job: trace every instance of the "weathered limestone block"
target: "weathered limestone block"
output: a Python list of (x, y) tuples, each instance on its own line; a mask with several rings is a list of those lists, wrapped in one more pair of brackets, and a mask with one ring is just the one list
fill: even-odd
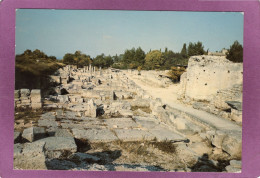
[(14, 163), (14, 169), (23, 169), (42, 170), (46, 170), (47, 168), (45, 163), (46, 161), (44, 151), (45, 142), (43, 141), (36, 141), (38, 142), (29, 143), (25, 143), (23, 147), (22, 153), (19, 153), (19, 149), (21, 149), (21, 146), (22, 145), (18, 145), (19, 148), (17, 150), (15, 155), (14, 156), (14, 160), (13, 165)]
[(242, 111), (242, 102), (236, 101), (226, 101), (227, 104), (233, 109), (240, 111)]
[(42, 108), (42, 103), (38, 102), (40, 103), (31, 103), (31, 108), (34, 109), (38, 109)]
[(59, 99), (59, 102), (64, 103), (69, 101), (69, 99), (67, 95), (58, 95), (57, 98), (58, 101)]
[(20, 141), (21, 137), (21, 132), (14, 132), (14, 143), (16, 143)]
[(204, 129), (204, 128), (186, 119), (180, 117), (176, 117), (176, 118), (172, 120), (174, 125), (175, 126), (177, 130), (184, 132), (186, 134), (193, 134), (202, 132)]
[(30, 90), (28, 89), (20, 89), (20, 93), (21, 97), (29, 97), (30, 95)]
[(237, 110), (233, 109), (231, 109), (231, 113), (230, 118), (238, 123), (242, 123), (242, 111)]
[(187, 144), (180, 144), (176, 145), (176, 155), (178, 155), (183, 162), (187, 167), (190, 167), (197, 163), (199, 157), (196, 152), (195, 152), (190, 148), (185, 145)]
[(230, 163), (231, 166), (236, 168), (240, 168), (240, 170), (242, 166), (241, 165), (241, 161), (237, 160), (231, 160)]
[(157, 140), (158, 141), (166, 141), (164, 140), (171, 141), (182, 141), (187, 140), (187, 139), (173, 131), (163, 127), (157, 125), (155, 128), (148, 129), (149, 132), (154, 135), (154, 136)]
[(110, 118), (112, 119), (107, 119), (106, 118), (105, 123), (108, 127), (109, 128), (117, 128), (126, 129), (137, 128), (140, 126), (130, 118)]
[(73, 135), (68, 131), (70, 130), (64, 129), (57, 129), (55, 133), (55, 137), (73, 137)]
[[(217, 108), (223, 110), (229, 109), (232, 108), (233, 105), (234, 107), (240, 103), (240, 107), (241, 106), (242, 100), (242, 83), (240, 84), (236, 84), (229, 88), (222, 90), (218, 90), (217, 93), (212, 100), (212, 104)], [(241, 108), (242, 110), (242, 107)]]
[(45, 142), (45, 152), (48, 158), (59, 158), (63, 156), (65, 154), (71, 154), (76, 152), (77, 150), (77, 146), (73, 137), (49, 137), (39, 140)]
[(221, 131), (216, 131), (216, 132), (213, 136), (212, 134), (211, 140), (212, 144), (218, 148), (222, 148), (222, 144), (223, 140), (226, 136), (226, 133), (225, 133)]
[(97, 117), (97, 107), (93, 100), (92, 99), (88, 101), (87, 110), (84, 112), (85, 116), (93, 117), (93, 118)]
[(23, 145), (19, 143), (15, 143), (17, 144), (14, 144), (14, 157), (18, 156), (22, 153)]
[(231, 155), (231, 158), (237, 159), (241, 159), (242, 149), (242, 136), (241, 132), (231, 132), (227, 134), (226, 137), (224, 137), (222, 144), (222, 149)]
[(130, 102), (132, 103), (130, 103), (132, 107), (150, 107), (150, 104), (151, 100), (149, 99), (137, 99), (132, 101)]
[(86, 130), (82, 129), (78, 129), (74, 128), (76, 129), (72, 129), (73, 135), (78, 139), (86, 139), (90, 142), (109, 142), (118, 140), (118, 138), (108, 129), (101, 129), (103, 130), (97, 129), (90, 129)]
[(58, 127), (58, 124), (55, 120), (41, 119), (39, 120), (38, 121), (38, 126), (47, 127)]
[(46, 137), (46, 133), (44, 128), (40, 127), (32, 127), (24, 129), (22, 136), (24, 138), (31, 142), (32, 142), (39, 139)]
[(233, 167), (230, 165), (228, 166), (227, 166), (224, 168), (228, 171), (226, 172), (233, 173), (239, 173), (242, 171), (240, 170), (242, 169)]
[(154, 136), (153, 134), (149, 132), (144, 130), (128, 129), (116, 129), (114, 130), (117, 136), (120, 140), (127, 141), (136, 141), (149, 140), (153, 140), (155, 138), (155, 134)]
[(19, 99), (20, 95), (20, 91), (19, 90), (15, 90), (14, 93), (14, 97), (15, 99)]
[(37, 89), (33, 89), (32, 91), (31, 89), (31, 96), (30, 94), (31, 98), (31, 102), (34, 103), (41, 103), (41, 90)]
[(190, 57), (188, 64), (187, 73), (187, 79), (186, 83), (185, 92), (185, 96), (195, 100), (206, 100), (210, 101), (217, 93), (217, 91), (232, 88), (233, 85), (238, 84), (242, 84), (243, 74), (242, 75), (243, 69), (243, 65), (240, 63), (234, 63), (228, 60), (224, 57), (218, 56), (208, 56), (205, 55), (201, 56), (194, 56)]
[(197, 143), (193, 143), (189, 146), (197, 155), (202, 156), (205, 154), (206, 154), (210, 155), (212, 151), (212, 148), (204, 142), (195, 142)]

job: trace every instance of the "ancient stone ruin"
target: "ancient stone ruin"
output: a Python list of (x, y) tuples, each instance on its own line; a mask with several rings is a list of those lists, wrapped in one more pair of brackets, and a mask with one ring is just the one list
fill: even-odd
[(195, 56), (190, 58), (188, 67), (187, 71), (181, 77), (181, 89), (179, 93), (179, 98), (184, 102), (192, 104), (194, 108), (207, 111), (225, 118), (231, 119), (239, 123), (242, 123), (242, 93), (243, 71), (243, 65), (240, 63), (234, 63), (228, 60), (224, 57), (214, 56)]
[[(23, 89), (15, 91), (15, 99), (16, 107), (42, 108), (42, 112), (35, 116), (33, 121), (29, 123), (19, 117), (19, 111), (15, 120), (14, 147), (14, 169), (90, 170), (127, 171), (187, 171), (237, 172), (241, 171), (241, 164), (242, 130), (240, 125), (242, 109), (241, 105), (242, 97), (242, 65), (227, 62), (224, 57), (206, 56), (195, 56), (190, 59), (187, 71), (181, 77), (181, 83), (173, 85), (169, 79), (160, 77), (165, 75), (165, 71), (141, 71), (141, 75), (137, 70), (98, 69), (92, 66), (78, 69), (74, 66), (67, 66), (60, 69), (50, 78), (57, 84), (51, 87), (54, 92), (41, 98), (40, 90), (33, 90)], [(178, 97), (174, 98), (174, 91)], [(175, 92), (174, 87), (179, 87)]]
[(42, 107), (41, 95), (41, 91), (38, 89), (32, 89), (31, 91), (28, 89), (21, 89), (19, 90), (15, 90), (14, 94), (15, 102), (15, 107), (18, 108), (27, 108), (38, 109)]

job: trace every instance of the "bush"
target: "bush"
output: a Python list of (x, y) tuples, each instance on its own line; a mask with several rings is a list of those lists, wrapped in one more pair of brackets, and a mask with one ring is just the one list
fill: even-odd
[(231, 45), (229, 50), (228, 48), (227, 59), (228, 59), (233, 62), (238, 63), (242, 63), (243, 61), (243, 48), (241, 44), (237, 41), (235, 41), (232, 46)]
[(180, 76), (187, 70), (183, 67), (171, 67), (171, 69), (168, 73), (168, 74), (170, 78), (173, 82), (179, 82), (180, 80)]

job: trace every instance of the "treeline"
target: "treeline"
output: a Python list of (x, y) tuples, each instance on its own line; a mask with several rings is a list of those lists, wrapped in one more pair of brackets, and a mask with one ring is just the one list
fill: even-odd
[(151, 50), (146, 54), (139, 46), (136, 50), (135, 48), (125, 50), (124, 54), (119, 55), (119, 57), (115, 56), (116, 60), (118, 57), (118, 60), (114, 61), (114, 63), (111, 67), (122, 69), (134, 69), (153, 70), (157, 69), (162, 70), (167, 70), (171, 69), (172, 66), (179, 65), (187, 65), (188, 63), (188, 58), (193, 55), (200, 55), (205, 54), (204, 48), (201, 42), (196, 42), (198, 43), (190, 43), (187, 49), (186, 44), (184, 44), (182, 49), (181, 52), (173, 52), (172, 50), (168, 50), (168, 48), (165, 48), (162, 52), (161, 48), (160, 50)]
[(55, 56), (48, 56), (40, 50), (37, 49), (33, 51), (29, 50), (24, 51), (24, 53), (19, 55), (16, 55), (15, 62), (15, 88), (18, 89), (22, 88), (37, 89), (43, 89), (43, 90), (47, 88), (49, 84), (49, 75), (53, 74), (56, 70), (63, 66), (63, 64), (58, 61)]
[(165, 47), (164, 51), (160, 50), (151, 50), (146, 54), (140, 47), (136, 48), (128, 49), (122, 54), (113, 56), (106, 56), (103, 54), (99, 55), (94, 58), (90, 58), (90, 56), (83, 54), (79, 51), (77, 51), (73, 54), (69, 53), (65, 54), (63, 58), (63, 64), (77, 65), (77, 67), (82, 67), (91, 64), (94, 66), (105, 68), (110, 67), (122, 69), (137, 69), (152, 70), (157, 69), (162, 70), (171, 69), (172, 66), (177, 65), (187, 65), (189, 57), (195, 55), (200, 55), (207, 54), (201, 42), (196, 43), (189, 43), (188, 47), (184, 44), (181, 52), (174, 52)]

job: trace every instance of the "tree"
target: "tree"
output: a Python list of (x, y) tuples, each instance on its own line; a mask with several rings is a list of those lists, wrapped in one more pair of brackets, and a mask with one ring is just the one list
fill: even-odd
[(145, 52), (140, 48), (142, 47), (138, 47), (135, 51), (135, 53), (131, 63), (134, 67), (132, 68), (136, 68), (135, 69), (139, 67), (137, 66), (142, 66), (145, 62), (145, 55), (146, 57)]
[(187, 55), (186, 42), (185, 44), (184, 42), (183, 47), (181, 51), (181, 55), (184, 57), (187, 57), (188, 53)]
[(120, 62), (119, 61), (120, 59), (117, 54), (116, 55), (112, 57), (114, 63)]
[(234, 62), (237, 63), (243, 62), (243, 48), (241, 44), (237, 41), (235, 41), (232, 46), (231, 45), (229, 50), (228, 48), (227, 59), (229, 59), (229, 60)]
[(188, 50), (188, 56), (190, 56), (203, 55), (205, 53), (204, 48), (205, 47), (201, 44), (203, 43), (198, 41), (197, 43), (189, 43)]
[(158, 50), (154, 50), (150, 52), (146, 55), (145, 60), (145, 68), (149, 70), (152, 69), (152, 70), (157, 69), (159, 69), (164, 62), (163, 56), (161, 52)]
[(74, 60), (76, 64), (77, 68), (80, 66), (78, 65), (80, 60), (81, 55), (81, 51), (76, 51), (74, 54)]
[(74, 61), (74, 55), (70, 53), (68, 53), (64, 55), (63, 59), (63, 63), (67, 65), (74, 65), (75, 64)]

